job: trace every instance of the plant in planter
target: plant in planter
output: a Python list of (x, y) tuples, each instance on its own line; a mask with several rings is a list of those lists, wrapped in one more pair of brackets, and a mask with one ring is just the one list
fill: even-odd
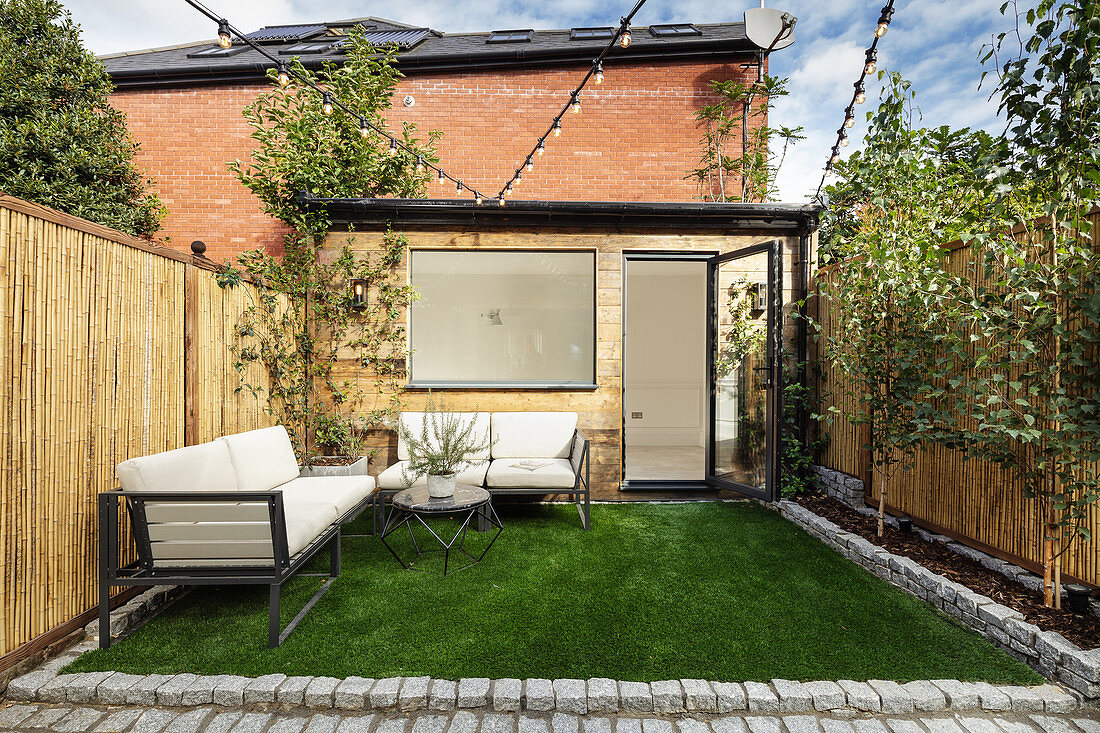
[(313, 436), (314, 444), (320, 455), (312, 457), (308, 465), (303, 467), (302, 476), (352, 476), (367, 475), (369, 461), (376, 451), (367, 451), (364, 433), (355, 426), (353, 419), (341, 414), (329, 415), (315, 415)]
[(430, 397), (419, 430), (411, 430), (400, 420), (396, 421), (399, 438), (406, 444), (409, 454), (409, 463), (402, 476), (407, 488), (421, 475), (426, 475), (429, 497), (440, 498), (453, 496), (456, 485), (456, 475), (475, 461), (472, 457), (489, 447), (490, 441), (481, 437), (476, 431), (476, 422), (443, 407), (437, 409)]

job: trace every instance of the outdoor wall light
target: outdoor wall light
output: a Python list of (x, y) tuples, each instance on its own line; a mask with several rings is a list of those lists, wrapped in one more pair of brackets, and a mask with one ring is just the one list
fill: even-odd
[(232, 37), (228, 22), (225, 18), (218, 21), (218, 43), (223, 48), (229, 48), (232, 44)]
[(366, 307), (367, 303), (367, 281), (363, 279), (350, 280), (350, 285), (351, 307), (355, 309), (361, 309)]
[(752, 310), (758, 312), (766, 311), (767, 305), (767, 284), (763, 282), (752, 283), (749, 288), (750, 304)]

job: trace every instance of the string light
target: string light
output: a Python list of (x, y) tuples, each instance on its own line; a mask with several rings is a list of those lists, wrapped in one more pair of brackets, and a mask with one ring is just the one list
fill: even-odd
[(894, 0), (889, 0), (881, 10), (871, 45), (865, 52), (865, 64), (858, 79), (853, 85), (853, 93), (852, 102), (845, 108), (843, 125), (837, 130), (836, 141), (832, 148), (822, 176), (814, 197), (815, 201), (821, 201), (821, 193), (826, 177), (841, 160), (840, 149), (850, 144), (848, 132), (855, 124), (854, 106), (866, 102), (866, 90), (864, 82), (867, 76), (874, 73), (877, 67), (877, 46), (879, 41), (887, 32), (894, 10)]
[(514, 182), (517, 184), (521, 182), (522, 182), (522, 171), (518, 169), (515, 173), (514, 178)]
[(218, 41), (221, 48), (230, 48), (232, 44), (232, 37), (228, 22), (227, 20), (222, 19), (218, 21)]
[(460, 181), (456, 183), (456, 192), (460, 193), (463, 189), (463, 183)]
[(570, 108), (573, 113), (578, 114), (580, 113), (581, 109), (579, 98), (579, 93), (575, 92), (573, 95)]
[(892, 15), (894, 11), (892, 5), (887, 5), (882, 8), (880, 17), (875, 32), (876, 39), (884, 36), (887, 32)]
[(555, 137), (560, 137), (562, 132), (562, 127), (559, 119), (555, 119), (553, 126), (553, 133)]
[(537, 155), (541, 157), (545, 151), (545, 146), (542, 138), (540, 138), (536, 150)]
[(505, 199), (502, 195), (498, 200), (498, 203), (500, 207), (504, 207), (505, 205)]
[(334, 97), (332, 93), (323, 89), (309, 77), (292, 70), (286, 61), (278, 57), (230, 24), (228, 20), (215, 13), (200, 0), (185, 0), (189, 5), (218, 25), (218, 44), (225, 48), (231, 47), (234, 39), (238, 39), (267, 60), (274, 66), (276, 73), (276, 81), (280, 87), (287, 87), (293, 79), (306, 88), (320, 95), (322, 100), (322, 112), (327, 116), (332, 115), (337, 107), (354, 119), (359, 119), (359, 130), (365, 138), (371, 129), (390, 140), (389, 154), (394, 155), (400, 149), (416, 157), (416, 172), (422, 172), (427, 168), (438, 172), (440, 183), (448, 179), (463, 185), (460, 190), (465, 189), (484, 200), (484, 196), (478, 191), (446, 173), (442, 168), (429, 162), (425, 162), (420, 152), (395, 139), (382, 128), (369, 121), (369, 119)]
[(602, 63), (596, 60), (595, 74), (594, 72), (593, 79), (595, 84), (599, 85), (603, 83), (604, 75)]
[(621, 24), (624, 28), (620, 34), (618, 41), (620, 47), (624, 49), (628, 48), (631, 44), (632, 40), (631, 34), (629, 30), (625, 28), (628, 22), (628, 18), (621, 18)]
[(505, 195), (512, 195), (513, 193), (513, 184), (510, 182), (506, 185), (505, 190)]
[(526, 161), (526, 170), (529, 172), (533, 170), (533, 161), (532, 159), (529, 155)]
[(475, 198), (475, 204), (477, 205), (481, 205), (483, 200), (481, 195), (476, 193)]

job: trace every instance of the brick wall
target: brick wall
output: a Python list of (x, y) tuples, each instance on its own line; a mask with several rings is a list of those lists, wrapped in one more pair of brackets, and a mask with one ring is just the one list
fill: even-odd
[[(698, 186), (683, 178), (698, 160), (700, 130), (693, 119), (696, 109), (713, 100), (706, 87), (711, 79), (741, 78), (756, 72), (740, 68), (741, 58), (726, 63), (674, 61), (661, 64), (608, 64), (604, 84), (598, 87), (590, 85), (582, 96), (582, 114), (566, 116), (562, 137), (549, 139), (546, 153), (516, 189), (515, 198), (674, 201), (698, 199)], [(207, 242), (209, 257), (219, 260), (261, 245), (276, 253), (281, 249), (282, 226), (261, 212), (259, 202), (228, 173), (225, 162), (248, 156), (252, 140), (239, 111), (267, 86), (251, 85), (120, 91), (111, 100), (127, 117), (133, 136), (142, 146), (137, 163), (149, 173), (171, 212), (161, 233), (175, 247), (186, 248), (194, 238)], [(409, 75), (399, 84), (389, 118), (392, 124), (408, 119), (424, 131), (435, 129), (443, 132), (440, 148), (444, 169), (487, 192), (496, 192), (533, 145), (586, 70), (576, 67)], [(453, 185), (431, 182), (428, 196), (453, 198)], [(416, 98), (413, 108), (400, 105), (406, 93)]]

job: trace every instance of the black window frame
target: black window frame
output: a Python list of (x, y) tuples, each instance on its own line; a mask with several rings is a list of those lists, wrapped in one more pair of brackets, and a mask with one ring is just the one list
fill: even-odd
[(570, 40), (600, 40), (611, 39), (615, 34), (615, 28), (608, 26), (604, 27), (586, 27), (572, 28), (570, 31)]
[(689, 36), (701, 36), (703, 31), (691, 23), (678, 23), (674, 24), (658, 24), (649, 26), (649, 34), (655, 38), (671, 38)]
[(531, 42), (533, 35), (533, 29), (513, 29), (511, 30), (495, 30), (491, 32), (489, 38), (485, 41), (490, 44), (501, 43), (516, 43)]
[(226, 58), (234, 56), (250, 49), (250, 46), (244, 44), (240, 45), (234, 45), (227, 48), (223, 48), (219, 45), (215, 45), (188, 53), (186, 58)]

